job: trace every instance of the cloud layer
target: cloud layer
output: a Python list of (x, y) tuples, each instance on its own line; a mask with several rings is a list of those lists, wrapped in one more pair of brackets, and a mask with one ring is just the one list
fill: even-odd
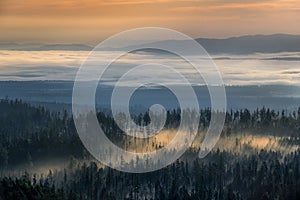
[[(228, 85), (244, 85), (279, 84), (283, 84), (300, 85), (300, 53), (293, 53), (259, 54), (245, 56), (227, 55), (222, 57), (218, 56), (213, 57), (215, 62), (219, 68), (224, 80), (224, 83)], [(88, 51), (0, 51), (0, 81), (11, 80), (74, 80), (76, 73), (82, 62), (87, 57)], [(125, 68), (131, 66), (135, 66), (139, 63), (159, 63), (174, 67), (180, 72), (192, 79), (194, 84), (198, 84), (205, 83), (198, 77), (194, 76), (195, 72), (189, 68), (188, 64), (182, 61), (178, 58), (145, 54), (131, 54), (123, 57), (113, 64), (106, 73), (103, 80), (107, 83), (115, 83), (120, 68)], [(167, 82), (171, 84), (180, 84), (170, 74), (154, 71), (150, 68), (141, 74), (134, 74), (123, 84), (130, 85), (136, 80), (135, 76), (143, 77), (146, 80), (158, 75)], [(109, 55), (116, 52), (99, 52), (99, 56), (103, 57), (104, 60)], [(100, 62), (90, 68), (92, 73), (95, 67), (103, 67)], [(211, 70), (207, 69), (204, 73), (209, 74)]]

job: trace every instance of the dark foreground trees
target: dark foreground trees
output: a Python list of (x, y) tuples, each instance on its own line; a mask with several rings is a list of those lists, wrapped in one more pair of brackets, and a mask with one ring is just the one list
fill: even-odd
[(144, 174), (132, 174), (116, 171), (106, 167), (97, 167), (96, 163), (92, 162), (89, 164), (81, 164), (59, 171), (54, 172), (50, 171), (47, 176), (37, 178), (37, 176), (26, 174), (20, 178), (2, 178), (0, 181), (0, 195), (2, 199), (115, 199), (149, 199), (162, 200), (166, 199), (179, 200), (184, 200), (188, 199), (192, 200), (201, 199), (235, 200), (244, 199), (254, 200), (261, 199), (283, 199), (296, 200), (300, 198), (300, 150), (284, 156), (276, 152), (267, 152), (263, 150), (254, 155), (246, 156), (238, 156), (231, 153), (216, 151), (211, 153), (208, 157), (203, 160), (196, 159), (192, 162), (178, 161), (167, 167), (158, 171)]

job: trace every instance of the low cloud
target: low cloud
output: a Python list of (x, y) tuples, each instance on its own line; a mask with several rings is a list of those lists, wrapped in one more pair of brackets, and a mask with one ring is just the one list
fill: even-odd
[[(285, 84), (300, 85), (300, 81), (299, 74), (300, 74), (299, 61), (289, 61), (285, 59), (277, 60), (269, 60), (270, 57), (278, 58), (289, 57), (300, 57), (300, 53), (294, 52), (290, 53), (263, 54), (243, 55), (227, 55), (223, 59), (217, 55), (214, 61), (219, 68), (225, 84), (232, 85), (270, 84)], [(0, 67), (1, 80), (74, 80), (77, 71), (81, 63), (86, 57), (88, 52), (66, 51), (0, 51), (0, 58), (1, 62)], [(148, 63), (153, 63), (153, 62), (165, 64), (176, 68), (180, 72), (189, 77), (195, 84), (201, 82), (198, 76), (194, 77), (195, 72), (188, 67), (186, 63), (172, 57), (168, 57), (162, 58), (155, 55), (128, 54), (129, 57), (125, 57), (115, 63), (106, 73), (103, 80), (110, 84), (114, 84), (121, 74), (121, 71), (141, 63), (141, 61)], [(159, 74), (164, 81), (169, 83), (176, 84), (176, 81), (171, 74), (159, 72), (150, 69), (142, 74), (136, 74), (128, 79), (126, 85), (129, 85), (135, 82), (135, 76), (139, 76), (150, 80), (152, 76)], [(91, 72), (102, 65), (100, 64), (90, 67)], [(106, 52), (107, 55), (116, 52)], [(210, 74), (209, 69), (204, 73)]]

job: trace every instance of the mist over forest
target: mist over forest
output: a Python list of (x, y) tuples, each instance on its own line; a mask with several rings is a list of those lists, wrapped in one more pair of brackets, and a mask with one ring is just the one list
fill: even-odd
[[(190, 149), (179, 159), (169, 166), (158, 171), (142, 174), (134, 174), (117, 171), (105, 166), (93, 158), (82, 144), (77, 134), (72, 117), (66, 110), (56, 111), (51, 111), (41, 106), (34, 106), (17, 99), (2, 99), (0, 103), (0, 131), (1, 135), (0, 148), (0, 193), (1, 199), (298, 199), (300, 194), (297, 189), (300, 185), (299, 148), (300, 138), (298, 134), (300, 129), (300, 108), (291, 111), (270, 109), (266, 107), (261, 107), (252, 111), (245, 109), (227, 111), (225, 125), (219, 141), (211, 152), (203, 159), (197, 158), (203, 136), (209, 125), (211, 112), (209, 108), (201, 109), (198, 135)], [(142, 141), (126, 135), (115, 123), (113, 117), (108, 113), (98, 112), (97, 117), (107, 137), (111, 139), (114, 143), (130, 151), (134, 149), (140, 152), (153, 151), (164, 147), (172, 138), (180, 120), (181, 113), (179, 109), (168, 110), (165, 127), (162, 131), (152, 138)], [(149, 123), (149, 113), (145, 112), (131, 116), (137, 124), (144, 125)], [(134, 167), (145, 164), (135, 160), (130, 163), (121, 163)]]

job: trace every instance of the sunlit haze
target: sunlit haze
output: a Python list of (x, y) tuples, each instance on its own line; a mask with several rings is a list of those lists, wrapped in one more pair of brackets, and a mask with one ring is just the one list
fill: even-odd
[(127, 29), (148, 26), (157, 26), (175, 29), (195, 38), (202, 37), (209, 37), (220, 38), (243, 35), (254, 34), (268, 34), (279, 33), (300, 34), (300, 0), (248, 0), (244, 1), (232, 0), (145, 0), (88, 0), (84, 1), (72, 0), (54, 0), (50, 1), (30, 0), (2, 0), (0, 3), (0, 22), (1, 26), (0, 35), (0, 42), (15, 42), (24, 43), (33, 42), (56, 43), (77, 43), (94, 44), (99, 42), (111, 35)]

